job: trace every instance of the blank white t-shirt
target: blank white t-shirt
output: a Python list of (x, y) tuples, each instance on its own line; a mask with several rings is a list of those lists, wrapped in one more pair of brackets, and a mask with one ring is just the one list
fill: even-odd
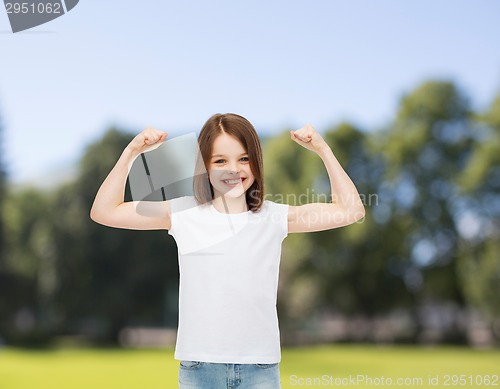
[(179, 322), (175, 354), (174, 359), (222, 363), (277, 363), (281, 360), (280, 339), (276, 307), (281, 245), (288, 232), (288, 205), (265, 201), (260, 211), (229, 214), (219, 212), (211, 204), (199, 206), (193, 196), (187, 196), (170, 200), (172, 225), (168, 233), (174, 237), (178, 246), (180, 277), (179, 304)]

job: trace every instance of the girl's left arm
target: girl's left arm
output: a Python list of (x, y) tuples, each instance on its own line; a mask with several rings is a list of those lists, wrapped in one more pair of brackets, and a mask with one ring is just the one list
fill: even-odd
[(289, 206), (288, 219), (288, 229), (290, 233), (295, 232), (307, 232), (327, 230), (348, 225), (353, 223), (361, 219), (365, 216), (365, 210), (357, 189), (334, 155), (331, 149), (318, 132), (311, 125), (308, 125), (296, 131), (290, 131), (291, 139), (305, 148), (318, 154), (324, 163), (330, 180), (332, 201), (331, 203), (313, 203), (297, 206)]

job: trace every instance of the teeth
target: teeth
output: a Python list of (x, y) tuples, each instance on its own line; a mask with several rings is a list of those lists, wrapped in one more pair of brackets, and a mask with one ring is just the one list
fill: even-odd
[(224, 182), (231, 185), (236, 184), (240, 182), (239, 178), (238, 180), (224, 180)]

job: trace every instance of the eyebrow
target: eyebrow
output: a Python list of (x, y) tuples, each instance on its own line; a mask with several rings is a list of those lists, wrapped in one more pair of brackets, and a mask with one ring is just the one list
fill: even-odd
[[(212, 158), (217, 157), (225, 157), (225, 155), (219, 154), (215, 154), (217, 155), (212, 155)], [(240, 154), (240, 156), (247, 155), (249, 154), (247, 153), (244, 153)]]

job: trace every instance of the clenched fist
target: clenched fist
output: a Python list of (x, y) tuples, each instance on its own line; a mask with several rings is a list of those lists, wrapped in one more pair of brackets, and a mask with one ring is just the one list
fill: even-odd
[(151, 151), (159, 147), (165, 140), (168, 134), (165, 132), (149, 127), (142, 131), (130, 142), (128, 146), (135, 154), (139, 154)]
[(308, 124), (296, 131), (290, 131), (291, 139), (300, 145), (307, 149), (318, 153), (324, 148), (329, 146), (315, 129), (312, 125)]

